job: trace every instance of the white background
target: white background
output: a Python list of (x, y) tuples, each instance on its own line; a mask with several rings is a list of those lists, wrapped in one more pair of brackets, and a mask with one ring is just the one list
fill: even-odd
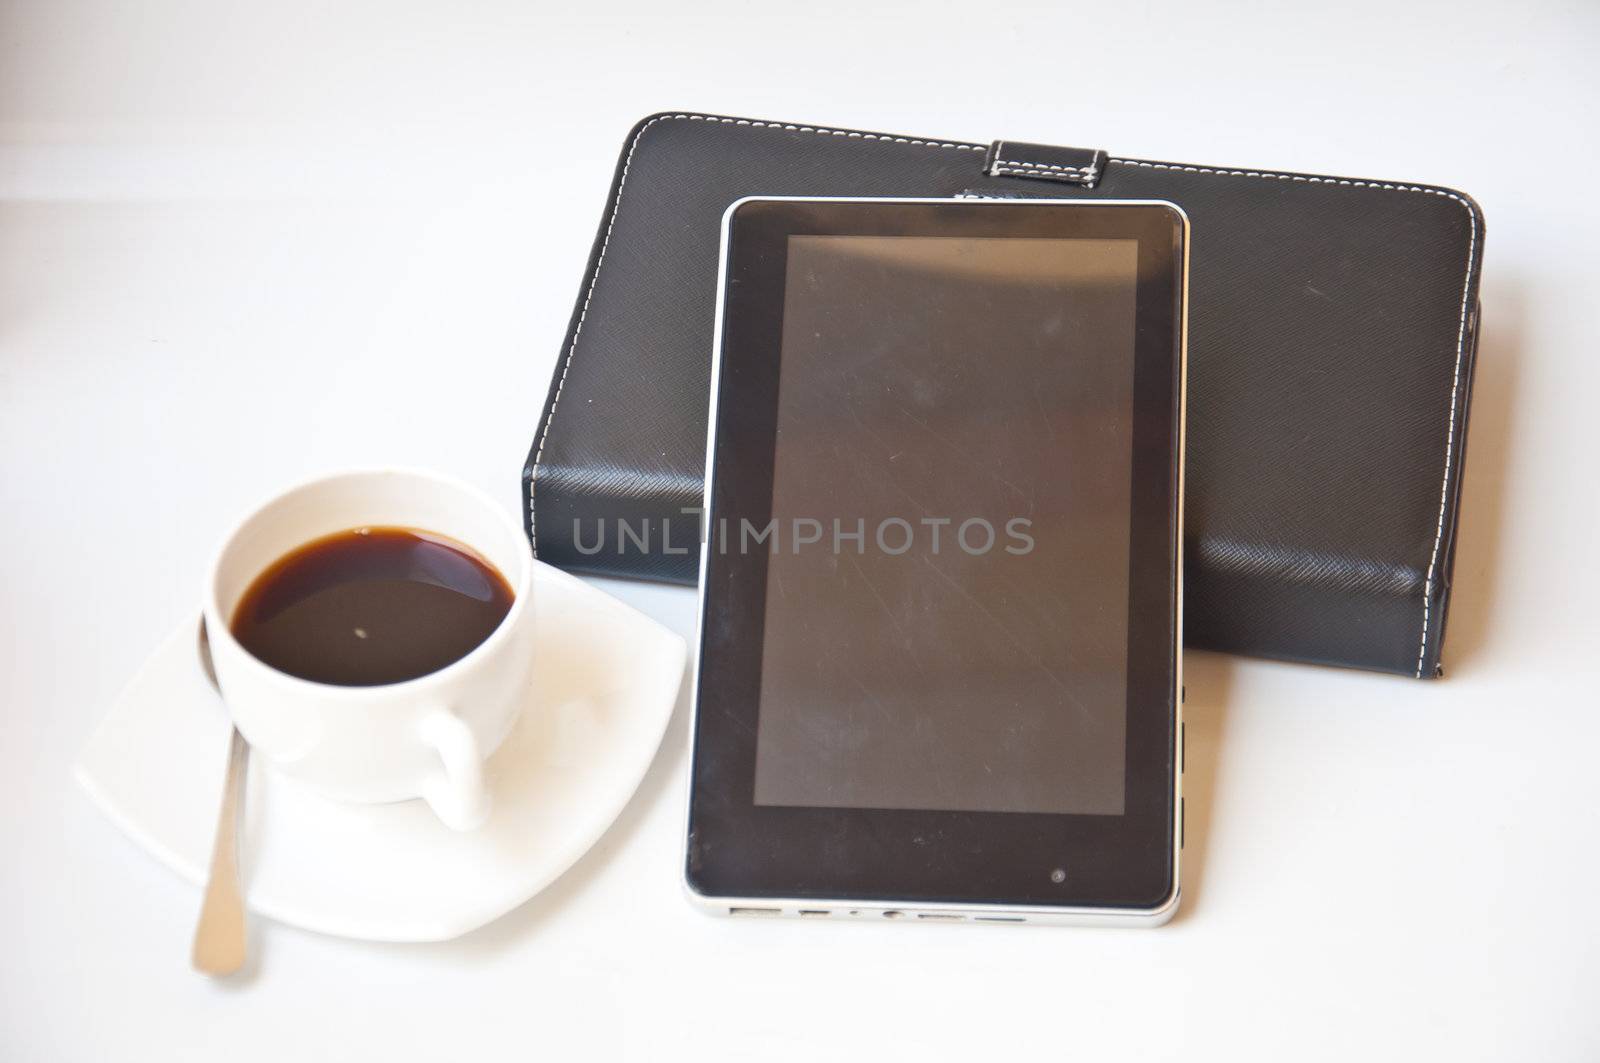
[[(0, 14), (0, 1053), (8, 1060), (768, 1058), (1431, 1059), (1600, 1059), (1600, 860), (1594, 463), (1600, 297), (1595, 4), (1262, 4), (750, 3), (370, 3), (39, 0)], [(371, 946), (260, 924), (255, 969), (237, 985), (212, 985), (186, 968), (197, 895), (115, 832), (68, 779), (71, 760), (111, 697), (168, 629), (194, 610), (204, 560), (229, 523), (260, 496), (315, 470), (362, 463), (422, 463), (473, 480), (516, 508), (518, 478), (624, 133), (645, 112), (683, 108), (976, 141), (1001, 137), (1105, 147), (1121, 155), (1443, 183), (1477, 196), (1488, 218), (1484, 313), (1445, 680), (1440, 683), (1189, 654), (1187, 897), (1178, 921), (1157, 932), (719, 921), (691, 912), (676, 888), (685, 739), (682, 708), (640, 793), (605, 839), (552, 889), (493, 926), (445, 946)], [(687, 632), (691, 597), (680, 589), (611, 585), (631, 602)]]

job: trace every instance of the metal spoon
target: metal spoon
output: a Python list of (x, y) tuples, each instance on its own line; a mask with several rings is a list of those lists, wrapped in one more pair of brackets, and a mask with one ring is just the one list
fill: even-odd
[[(221, 809), (215, 837), (208, 882), (192, 948), (192, 964), (198, 970), (212, 976), (230, 975), (243, 967), (246, 954), (246, 912), (239, 870), (239, 827), (242, 817), (249, 748), (238, 729), (233, 727)], [(213, 688), (220, 690), (214, 666), (205, 622), (203, 617), (199, 626), (198, 649), (201, 664)]]

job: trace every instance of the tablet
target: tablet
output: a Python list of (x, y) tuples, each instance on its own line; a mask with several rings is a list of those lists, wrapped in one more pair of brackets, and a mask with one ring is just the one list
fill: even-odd
[(1163, 922), (1176, 909), (1181, 838), (1180, 593), (1187, 219), (1175, 205), (1161, 202), (747, 198), (725, 214), (708, 450), (685, 878), (692, 897), (721, 914), (1134, 924)]

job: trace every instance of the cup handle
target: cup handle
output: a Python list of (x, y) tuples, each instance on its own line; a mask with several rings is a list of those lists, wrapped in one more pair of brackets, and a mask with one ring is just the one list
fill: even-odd
[(462, 831), (474, 830), (487, 818), (490, 802), (483, 772), (483, 757), (477, 742), (470, 729), (458, 716), (444, 708), (434, 708), (424, 716), (419, 726), (420, 738), (438, 753), (443, 768), (424, 784), (421, 795), (439, 819), (451, 829)]

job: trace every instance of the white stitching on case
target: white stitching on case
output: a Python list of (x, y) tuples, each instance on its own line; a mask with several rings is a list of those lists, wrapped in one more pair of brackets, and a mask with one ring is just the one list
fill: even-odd
[(992, 176), (1055, 177), (1059, 179), (1073, 179), (1085, 184), (1093, 184), (1099, 171), (1093, 162), (1086, 165), (1054, 164), (1004, 159), (1005, 141), (995, 141), (993, 159), (988, 166), (987, 173)]
[(1115, 158), (1109, 158), (1107, 162), (1146, 168), (1153, 168), (1195, 173), (1284, 180), (1309, 183), (1371, 188), (1425, 193), (1455, 200), (1466, 208), (1475, 232), (1475, 216), (1468, 202), (1463, 196), (1446, 190), (1420, 186), (1327, 177), (1259, 171), (1224, 170), (1220, 169)]
[(1461, 195), (1445, 190), (1420, 186), (1258, 171), (1221, 170), (1210, 168), (1113, 158), (1109, 162), (1142, 167), (1197, 173), (1248, 177), (1423, 193), (1455, 200), (1466, 210), (1470, 225), (1467, 270), (1463, 286), (1458, 327), (1458, 344), (1453, 373), (1444, 465), (1435, 538), (1426, 575), (1424, 591), (1424, 612), (1417, 659), (1416, 678), (1422, 678), (1431, 623), (1431, 601), (1442, 547), (1443, 527), (1448, 505), (1460, 393), (1461, 378), (1465, 354), (1465, 334), (1476, 252), (1477, 215), (1471, 204)]
[(1081, 173), (1056, 173), (1034, 168), (1026, 168), (1012, 164), (1002, 166), (998, 165), (991, 170), (991, 175), (998, 176), (1010, 175), (1032, 177), (1044, 177), (1077, 183), (1092, 183), (1096, 176), (1097, 171), (1092, 168), (1084, 168)]
[(530, 544), (535, 558), (538, 550), (535, 500), (542, 457), (554, 415), (559, 404), (572, 359), (607, 251), (632, 157), (644, 133), (657, 123), (668, 120), (688, 120), (864, 139), (957, 150), (986, 151), (984, 145), (936, 141), (800, 125), (688, 113), (657, 115), (642, 126), (635, 135), (624, 158), (616, 192), (613, 198), (601, 247), (587, 284), (579, 316), (562, 362), (561, 371), (530, 470), (528, 501)]
[(1060, 165), (1035, 162), (1028, 162), (1000, 159), (996, 158), (994, 166), (1004, 166), (1023, 167), (1062, 171), (1075, 171), (1087, 173), (1092, 173), (1096, 170), (1092, 164), (1079, 166), (1062, 164)]
[(1453, 196), (1467, 207), (1471, 227), (1469, 248), (1467, 280), (1464, 284), (1458, 329), (1458, 348), (1452, 383), (1451, 400), (1443, 476), (1435, 542), (1430, 560), (1427, 580), (1424, 593), (1424, 619), (1418, 654), (1417, 677), (1422, 679), (1431, 615), (1431, 598), (1442, 544), (1443, 526), (1447, 509), (1451, 469), (1453, 459), (1461, 378), (1465, 352), (1465, 332), (1469, 310), (1472, 264), (1476, 251), (1476, 217), (1470, 206), (1458, 196)]

